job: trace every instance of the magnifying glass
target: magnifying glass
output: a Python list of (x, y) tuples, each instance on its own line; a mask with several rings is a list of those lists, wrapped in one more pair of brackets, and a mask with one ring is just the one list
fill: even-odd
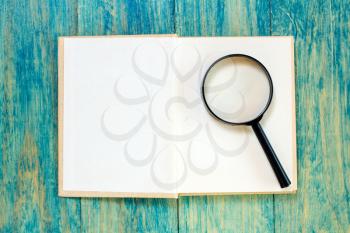
[(291, 183), (288, 177), (261, 126), (259, 122), (271, 103), (273, 92), (273, 86), (271, 76), (263, 64), (253, 57), (243, 54), (231, 54), (220, 58), (211, 65), (205, 74), (202, 84), (202, 95), (205, 105), (212, 116), (225, 123), (233, 125), (246, 125), (251, 126), (258, 139), (277, 178), (282, 189), (288, 187)]

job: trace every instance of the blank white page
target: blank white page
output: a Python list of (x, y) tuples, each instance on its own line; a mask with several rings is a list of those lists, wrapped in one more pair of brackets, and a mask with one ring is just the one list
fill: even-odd
[[(190, 102), (198, 101), (198, 105), (188, 107), (183, 118), (192, 120), (201, 126), (201, 130), (180, 147), (188, 168), (187, 177), (178, 187), (178, 192), (183, 195), (195, 194), (254, 193), (274, 193), (296, 191), (295, 119), (293, 61), (293, 37), (287, 37), (208, 37), (202, 38), (190, 37), (188, 38), (178, 38), (177, 43), (177, 49), (186, 48), (184, 54), (179, 56), (177, 68), (183, 69), (191, 64), (193, 68), (198, 60), (201, 65), (183, 84), (180, 96), (184, 96)], [(233, 126), (222, 123), (212, 117), (208, 112), (201, 98), (201, 83), (206, 72), (211, 64), (216, 60), (228, 54), (246, 54), (258, 59), (268, 70), (272, 78), (274, 89), (271, 105), (263, 117), (261, 124), (269, 140), (292, 183), (289, 188), (281, 189), (270, 165), (251, 127), (247, 126)], [(184, 131), (188, 130), (187, 120), (183, 126)]]
[[(62, 195), (102, 195), (106, 192), (113, 196), (150, 196), (160, 194), (165, 197), (174, 195), (176, 191), (174, 151), (177, 149), (166, 140), (156, 134), (155, 127), (158, 131), (170, 132), (173, 126), (159, 113), (162, 109), (156, 108), (173, 94), (169, 71), (158, 69), (167, 63), (166, 57), (172, 46), (174, 38), (133, 38), (123, 37), (121, 38), (67, 38), (63, 39), (64, 57), (63, 150), (62, 155), (63, 170)], [(151, 120), (150, 115), (156, 116)], [(163, 46), (159, 47), (160, 42)]]

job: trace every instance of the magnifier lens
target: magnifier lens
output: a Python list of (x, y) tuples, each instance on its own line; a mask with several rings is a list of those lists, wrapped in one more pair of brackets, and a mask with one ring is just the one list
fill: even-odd
[(231, 57), (228, 57), (221, 60), (211, 67), (207, 74), (203, 88), (204, 97), (210, 110), (218, 117), (225, 121), (238, 124), (251, 121), (255, 119), (263, 113), (269, 103), (272, 92), (270, 82), (265, 70), (254, 60), (241, 56), (235, 56)]
[(211, 113), (219, 119), (228, 123), (237, 124), (250, 124), (268, 159), (282, 188), (288, 187), (291, 183), (289, 179), (261, 126), (259, 123), (260, 118), (269, 105), (272, 97), (272, 81), (267, 71), (262, 64), (253, 58), (246, 55), (238, 54), (233, 54), (222, 58), (215, 62), (209, 69), (205, 75), (202, 90), (205, 103)]

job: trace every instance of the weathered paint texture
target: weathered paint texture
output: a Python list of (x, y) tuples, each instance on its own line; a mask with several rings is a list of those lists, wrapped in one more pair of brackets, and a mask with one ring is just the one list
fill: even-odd
[[(0, 232), (284, 232), (350, 232), (350, 113), (350, 22), (349, 18), (350, 4), (347, 0), (270, 1), (244, 0), (163, 0), (63, 0), (59, 1), (19, 0), (0, 0)], [(178, 200), (154, 199), (63, 198), (57, 197), (57, 36), (69, 35), (149, 34), (151, 33), (178, 34), (182, 36), (219, 35), (245, 36), (250, 35), (293, 35), (295, 39), (295, 56), (298, 164), (298, 191), (296, 195), (255, 195), (235, 196), (183, 197)]]

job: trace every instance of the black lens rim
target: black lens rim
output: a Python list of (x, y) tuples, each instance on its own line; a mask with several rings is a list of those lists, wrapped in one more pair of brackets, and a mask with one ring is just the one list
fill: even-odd
[[(260, 121), (260, 120), (269, 107), (271, 103), (273, 95), (273, 85), (271, 76), (267, 69), (260, 61), (250, 55), (238, 53), (236, 54), (229, 54), (222, 57), (221, 57), (213, 62), (207, 70), (204, 76), (202, 83), (201, 91), (202, 93), (202, 98), (207, 110), (209, 111), (211, 115), (215, 117), (217, 119), (225, 123), (232, 125), (251, 125), (256, 122)], [(221, 118), (214, 113), (209, 106), (206, 99), (205, 94), (204, 87), (207, 76), (211, 69), (218, 63), (223, 60), (228, 58), (232, 58), (233, 57), (241, 57), (246, 58), (254, 62), (260, 66), (264, 71), (268, 80), (269, 85), (270, 87), (269, 98), (267, 104), (266, 104), (264, 109), (260, 112), (258, 116), (252, 120), (251, 120), (244, 122), (238, 122), (240, 123), (227, 121)]]

